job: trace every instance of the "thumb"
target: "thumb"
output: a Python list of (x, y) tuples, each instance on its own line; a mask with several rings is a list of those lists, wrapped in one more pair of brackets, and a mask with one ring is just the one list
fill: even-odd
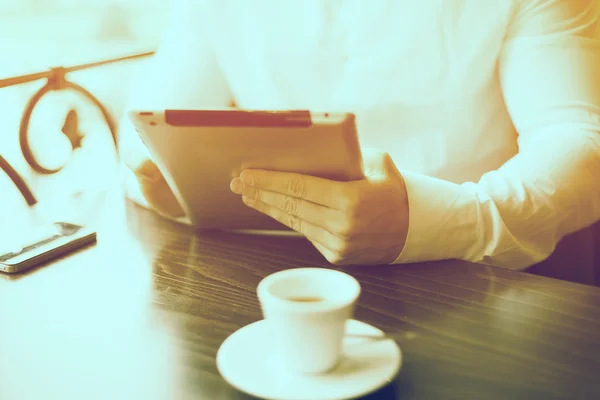
[(135, 175), (138, 180), (150, 181), (154, 182), (160, 180), (162, 177), (162, 173), (154, 162), (150, 159), (146, 159), (139, 163), (135, 169), (132, 169)]
[(162, 174), (156, 165), (145, 151), (133, 150), (127, 153), (123, 158), (126, 165), (135, 175), (138, 180), (155, 181), (161, 178)]

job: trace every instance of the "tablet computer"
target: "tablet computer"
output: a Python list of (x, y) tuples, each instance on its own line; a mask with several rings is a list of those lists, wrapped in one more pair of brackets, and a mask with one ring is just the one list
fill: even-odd
[(253, 168), (306, 174), (341, 181), (357, 180), (363, 178), (362, 158), (356, 130), (355, 117), (350, 113), (314, 113), (307, 111), (263, 111), (226, 109), (222, 110), (133, 110), (128, 113), (129, 117), (188, 217), (193, 227), (197, 229), (244, 230), (285, 230), (284, 225), (244, 205), (240, 197), (229, 190), (230, 181), (245, 169)]

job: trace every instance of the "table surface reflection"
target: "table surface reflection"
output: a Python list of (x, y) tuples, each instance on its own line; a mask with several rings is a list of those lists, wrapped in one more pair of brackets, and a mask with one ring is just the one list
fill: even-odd
[[(216, 369), (215, 356), (221, 342), (236, 329), (261, 318), (254, 288), (264, 276), (282, 269), (303, 266), (329, 267), (308, 242), (300, 238), (218, 233), (192, 234), (187, 227), (164, 220), (150, 212), (120, 198), (99, 209), (94, 223), (99, 233), (97, 245), (20, 276), (0, 275), (0, 398), (8, 400), (51, 399), (143, 399), (147, 400), (226, 399), (249, 399), (226, 384)], [(363, 289), (356, 317), (396, 336), (403, 352), (404, 365), (395, 383), (367, 398), (388, 399), (600, 399), (600, 289), (522, 273), (454, 261), (398, 266), (368, 266), (339, 268), (358, 278)]]

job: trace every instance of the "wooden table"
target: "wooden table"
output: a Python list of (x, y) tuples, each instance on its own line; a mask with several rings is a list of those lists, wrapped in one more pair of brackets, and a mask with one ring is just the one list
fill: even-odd
[[(224, 382), (215, 367), (215, 356), (220, 343), (236, 329), (261, 318), (254, 288), (263, 277), (280, 269), (304, 266), (327, 266), (317, 252), (303, 239), (288, 237), (268, 237), (223, 233), (192, 235), (187, 228), (159, 218), (145, 210), (119, 199), (97, 213), (98, 245), (21, 276), (0, 276), (0, 398), (4, 400), (55, 399), (142, 399), (146, 400), (247, 399)], [(441, 262), (402, 266), (373, 266), (342, 268), (360, 280), (363, 291), (356, 317), (397, 336), (404, 355), (403, 369), (394, 384), (368, 398), (391, 399), (600, 399), (600, 289), (462, 262)]]

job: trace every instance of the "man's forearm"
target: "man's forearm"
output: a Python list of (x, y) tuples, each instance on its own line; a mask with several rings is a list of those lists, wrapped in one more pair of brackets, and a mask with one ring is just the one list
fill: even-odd
[(522, 152), (497, 171), (493, 171), (483, 176), (479, 183), (467, 183), (460, 185), (405, 172), (409, 201), (410, 218), (407, 242), (404, 251), (396, 262), (401, 263), (440, 259), (456, 258), (516, 269), (525, 268), (548, 257), (561, 237), (591, 224), (600, 219), (600, 133), (581, 130), (560, 136), (548, 137), (545, 150), (537, 152)]

